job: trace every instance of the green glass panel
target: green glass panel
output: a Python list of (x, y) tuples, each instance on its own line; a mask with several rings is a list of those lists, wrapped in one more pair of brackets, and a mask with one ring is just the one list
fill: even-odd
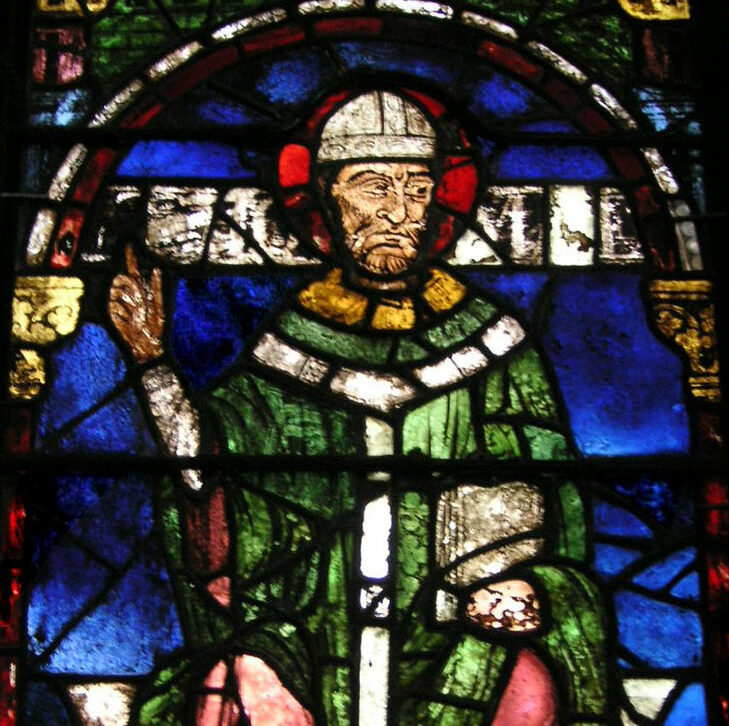
[(563, 53), (566, 58), (576, 63), (584, 70), (609, 78), (617, 83), (631, 82), (633, 70), (632, 31), (630, 19), (615, 0), (611, 8), (609, 4), (594, 2), (595, 6), (599, 5), (599, 11), (592, 13), (582, 12), (590, 3), (580, 3), (573, 0), (549, 0), (545, 2), (534, 0), (472, 0), (467, 4), (517, 28), (528, 25), (534, 38)]
[[(132, 68), (141, 63), (148, 62), (163, 54), (169, 47), (171, 39), (178, 33), (188, 37), (207, 22), (210, 0), (162, 0), (175, 27), (171, 25), (156, 5), (155, 0), (117, 0), (109, 3), (109, 9), (92, 28), (91, 52), (94, 74), (107, 92), (111, 91), (114, 84)], [(214, 4), (213, 22), (218, 23), (252, 9), (261, 4), (260, 0), (218, 0)]]
[(560, 511), (558, 519), (559, 527), (556, 554), (582, 561), (586, 556), (586, 537), (584, 505), (577, 489), (574, 485), (568, 483), (559, 487), (557, 505)]
[(346, 592), (351, 564), (347, 556), (353, 549), (351, 533), (344, 533), (337, 536), (333, 542), (329, 554), (329, 562), (327, 576), (327, 587), (322, 606), (310, 621), (313, 630), (318, 630), (317, 624), (322, 617), (326, 628), (326, 639), (331, 654), (344, 658), (349, 655), (351, 646), (351, 637), (348, 617)]
[(357, 437), (350, 419), (345, 413), (329, 408), (321, 408), (300, 396), (295, 396), (258, 377), (244, 373), (233, 378), (214, 392), (210, 404), (224, 433), (226, 447), (231, 453), (324, 455), (330, 453), (355, 454)]
[(492, 457), (498, 459), (511, 459), (520, 458), (521, 452), (517, 435), (512, 425), (505, 423), (488, 423), (484, 425), (484, 433), (485, 447), (488, 454)]
[(183, 721), (186, 709), (188, 693), (197, 686), (199, 674), (194, 661), (187, 659), (182, 659), (172, 666), (162, 669), (158, 672), (152, 685), (143, 696), (144, 700), (139, 713), (139, 726), (179, 726)]
[(334, 726), (345, 726), (350, 723), (351, 698), (350, 694), (352, 685), (350, 679), (350, 672), (347, 667), (326, 665), (322, 670), (323, 701), (328, 723)]
[(524, 425), (524, 433), (528, 441), (532, 459), (541, 461), (564, 460), (571, 458), (565, 438), (562, 434), (546, 429), (540, 427), (529, 425)]
[(451, 316), (444, 323), (434, 326), (422, 334), (423, 339), (440, 348), (447, 348), (461, 342), (470, 335), (482, 327), (496, 314), (496, 308), (492, 304), (478, 298), (473, 298), (467, 307)]
[(473, 0), (469, 4), (476, 8), (487, 12), (494, 17), (513, 25), (519, 26), (527, 23), (532, 13), (532, 8), (526, 3), (521, 0), (487, 0)]
[(543, 420), (556, 422), (557, 418), (556, 405), (539, 356), (533, 349), (528, 349), (518, 354), (510, 363), (509, 367), (511, 407), (513, 411), (525, 411), (533, 416)]
[[(581, 17), (567, 16), (563, 23), (553, 25), (542, 39), (544, 43), (565, 48), (569, 57), (580, 65), (583, 70), (595, 73), (600, 77), (612, 80), (615, 84), (630, 83), (632, 79), (633, 62), (631, 22), (623, 12), (616, 12)], [(569, 0), (564, 0), (565, 5)]]
[(406, 337), (400, 341), (397, 351), (396, 357), (397, 363), (407, 363), (424, 359), (429, 355), (427, 351), (410, 338)]
[(487, 416), (496, 414), (501, 411), (504, 404), (504, 372), (503, 368), (497, 368), (489, 373), (486, 379), (484, 387), (484, 412)]
[(442, 671), (442, 692), (451, 696), (466, 698), (487, 702), (492, 692), (503, 667), (507, 652), (506, 648), (466, 635), (461, 640), (451, 654)]
[(367, 338), (355, 334), (335, 330), (328, 326), (313, 320), (308, 319), (293, 311), (288, 311), (281, 316), (278, 322), (279, 328), (296, 340), (327, 356), (338, 356), (352, 362), (375, 364), (383, 364), (387, 361), (392, 342), (387, 338)]
[(476, 451), (475, 437), (471, 417), (470, 397), (468, 389), (461, 388), (452, 391), (431, 401), (407, 415), (403, 428), (403, 451), (407, 454), (418, 452), (434, 458), (451, 459), (465, 458)]
[(426, 582), (428, 574), (428, 548), (429, 508), (424, 497), (415, 492), (406, 492), (402, 498), (399, 510), (399, 536), (397, 554), (398, 566), (401, 574), (396, 583), (397, 609), (402, 610), (409, 607), (419, 588)]
[(540, 639), (554, 660), (560, 679), (566, 685), (570, 707), (578, 712), (599, 715), (606, 709), (607, 701), (606, 643), (605, 626), (600, 594), (596, 586), (582, 574), (574, 570), (545, 566), (537, 566), (532, 569), (548, 593), (552, 625)]

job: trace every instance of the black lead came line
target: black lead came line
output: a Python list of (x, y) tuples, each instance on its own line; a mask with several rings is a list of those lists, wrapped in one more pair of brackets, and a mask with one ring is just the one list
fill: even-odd
[(177, 457), (158, 455), (109, 454), (46, 454), (34, 452), (27, 454), (7, 454), (0, 456), (0, 467), (6, 475), (21, 474), (27, 472), (57, 475), (63, 472), (94, 472), (103, 473), (146, 472), (152, 474), (170, 474), (189, 469), (226, 473), (265, 472), (341, 472), (364, 473), (384, 471), (407, 476), (426, 474), (455, 475), (462, 479), (469, 476), (490, 477), (519, 474), (562, 474), (583, 479), (652, 474), (673, 479), (712, 476), (729, 476), (729, 461), (723, 457), (662, 456), (658, 457), (624, 457), (559, 461), (504, 461), (485, 459), (436, 460), (417, 455), (403, 456), (340, 456), (278, 455), (274, 456), (230, 454), (215, 455), (206, 454), (195, 457)]

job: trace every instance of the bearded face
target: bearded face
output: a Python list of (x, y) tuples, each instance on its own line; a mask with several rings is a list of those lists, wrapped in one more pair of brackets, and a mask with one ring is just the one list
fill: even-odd
[(396, 275), (405, 271), (416, 261), (426, 223), (426, 215), (434, 184), (429, 168), (423, 163), (394, 162), (347, 163), (340, 171), (331, 187), (331, 194), (339, 209), (346, 245), (355, 263), (370, 273), (379, 276)]

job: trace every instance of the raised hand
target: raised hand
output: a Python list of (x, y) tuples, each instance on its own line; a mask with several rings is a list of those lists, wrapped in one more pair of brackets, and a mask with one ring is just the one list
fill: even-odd
[(163, 355), (164, 312), (162, 286), (162, 274), (160, 268), (155, 268), (147, 279), (140, 273), (137, 260), (132, 246), (128, 245), (125, 250), (126, 272), (115, 276), (110, 289), (108, 309), (112, 323), (128, 346), (135, 360), (139, 363), (145, 363)]

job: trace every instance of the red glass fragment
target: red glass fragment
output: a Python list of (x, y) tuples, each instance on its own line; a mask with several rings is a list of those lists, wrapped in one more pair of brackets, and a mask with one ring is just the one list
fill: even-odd
[(344, 102), (352, 93), (349, 91), (344, 91), (332, 95), (325, 100), (319, 107), (312, 117), (308, 121), (307, 127), (310, 132), (315, 131), (319, 126), (321, 121), (331, 113), (339, 104)]
[(130, 111), (120, 123), (120, 127), (125, 128), (134, 128), (143, 127), (163, 109), (163, 104), (152, 97), (147, 97), (140, 102), (137, 106)]
[(652, 82), (678, 84), (688, 83), (691, 77), (691, 62), (690, 41), (685, 29), (674, 27), (658, 27), (654, 25), (644, 28), (638, 49), (640, 70), (644, 79)]
[(177, 98), (194, 86), (200, 83), (218, 71), (235, 62), (238, 57), (238, 50), (234, 45), (229, 45), (201, 59), (193, 65), (182, 70), (161, 86), (162, 93), (170, 100)]
[(73, 194), (73, 199), (86, 204), (90, 203), (97, 191), (106, 173), (109, 169), (117, 156), (117, 152), (109, 148), (98, 150), (85, 164)]
[(729, 538), (729, 510), (723, 509), (717, 510), (709, 510), (705, 516), (705, 520), (706, 532), (708, 536), (716, 538)]
[(373, 18), (338, 18), (334, 19), (322, 20), (314, 24), (314, 33), (321, 36), (334, 35), (364, 35), (368, 36), (379, 35), (382, 31), (383, 24), (382, 20)]
[(639, 158), (634, 152), (626, 148), (620, 147), (610, 147), (608, 150), (608, 155), (619, 173), (625, 179), (631, 181), (636, 181), (643, 178), (645, 173), (644, 167)]
[(285, 188), (296, 186), (303, 186), (309, 182), (310, 163), (311, 159), (309, 149), (303, 145), (295, 144), (289, 144), (283, 148), (279, 157), (279, 163), (278, 168), (280, 185)]
[(518, 52), (500, 45), (491, 41), (483, 41), (479, 47), (478, 54), (531, 81), (537, 81), (544, 75), (544, 68), (531, 62)]
[(21, 569), (16, 567), (8, 567), (5, 562), (0, 572), (0, 647), (9, 647), (18, 645), (20, 641), (21, 609)]
[(712, 553), (707, 556), (708, 574), (709, 608), (712, 612), (729, 607), (729, 562), (724, 554)]
[(589, 131), (593, 133), (604, 133), (612, 131), (613, 127), (611, 123), (595, 110), (586, 106), (580, 110), (577, 115), (578, 121)]
[(729, 505), (729, 491), (726, 483), (718, 480), (711, 480), (704, 483), (704, 500), (707, 505), (712, 506), (724, 506)]
[(547, 94), (553, 98), (558, 104), (568, 110), (572, 110), (577, 107), (581, 100), (580, 95), (572, 88), (565, 83), (555, 78), (550, 78), (543, 87)]
[(634, 190), (635, 209), (638, 215), (645, 217), (660, 212), (660, 207), (653, 195), (653, 191), (651, 187), (646, 185), (638, 188)]
[(436, 200), (448, 209), (465, 214), (469, 212), (475, 200), (477, 181), (476, 169), (469, 159), (469, 163), (454, 167), (445, 171), (436, 192)]
[(294, 209), (300, 209), (311, 204), (311, 196), (307, 191), (301, 190), (294, 193), (291, 193), (286, 196), (284, 203), (287, 208)]
[(466, 156), (458, 156), (452, 155), (446, 157), (444, 161), (444, 167), (446, 170), (464, 164), (470, 163), (471, 161), (470, 157)]
[(83, 28), (74, 26), (65, 26), (56, 28), (42, 28), (36, 29), (34, 42), (32, 75), (35, 82), (39, 84), (64, 85), (74, 82), (83, 76), (85, 70), (84, 51), (86, 47)]
[(444, 220), (440, 223), (437, 237), (431, 253), (431, 255), (435, 255), (447, 247), (453, 239), (454, 234), (455, 220), (452, 215), (446, 215)]
[(438, 118), (444, 114), (446, 110), (445, 106), (429, 96), (413, 90), (405, 89), (407, 94), (419, 102), (436, 118)]
[(25, 510), (20, 495), (16, 495), (9, 505), (6, 520), (7, 532), (2, 551), (5, 560), (13, 559), (20, 560), (23, 548), (24, 536)]
[(712, 479), (703, 482), (703, 501), (707, 508), (704, 516), (706, 534), (711, 538), (721, 540), (722, 542), (729, 541), (729, 488), (726, 482), (719, 479)]
[(11, 453), (18, 454), (29, 453), (31, 445), (31, 413), (29, 409), (25, 408), (14, 408), (7, 408), (6, 415), (8, 422), (6, 429), (6, 449)]
[(297, 26), (290, 26), (278, 28), (260, 33), (258, 35), (247, 38), (243, 43), (243, 47), (247, 53), (256, 53), (269, 51), (279, 47), (291, 45), (305, 40), (305, 31), (301, 28)]
[(312, 210), (310, 213), (311, 229), (312, 239), (316, 246), (324, 253), (329, 253), (331, 246), (331, 234), (321, 214), (318, 210)]
[(187, 508), (187, 526), (189, 542), (188, 552), (193, 566), (197, 572), (207, 574), (212, 573), (226, 565), (230, 543), (224, 504), (224, 490), (218, 486), (209, 497), (197, 506), (190, 504)]
[(668, 251), (660, 251), (654, 247), (649, 247), (650, 254), (652, 263), (654, 268), (663, 272), (671, 271), (675, 269), (675, 256), (672, 250)]
[(79, 237), (84, 221), (84, 214), (79, 210), (69, 210), (65, 215), (62, 220), (57, 233), (50, 262), (51, 267), (58, 268), (64, 268), (70, 266), (78, 248)]
[(15, 726), (16, 722), (16, 684), (17, 660), (13, 658), (0, 658), (0, 726)]
[[(652, 265), (657, 270), (664, 272), (674, 270), (676, 266), (676, 259), (675, 250), (670, 247), (674, 244), (675, 237), (672, 231), (667, 225), (663, 215), (655, 213), (650, 214), (650, 199), (644, 203), (647, 205), (644, 217), (639, 213), (636, 219), (639, 234), (650, 253)], [(636, 200), (637, 204), (643, 203)]]
[(721, 432), (721, 424), (720, 417), (716, 414), (705, 411), (701, 411), (698, 415), (699, 440), (701, 453), (712, 454), (719, 454), (723, 447), (723, 440)]

